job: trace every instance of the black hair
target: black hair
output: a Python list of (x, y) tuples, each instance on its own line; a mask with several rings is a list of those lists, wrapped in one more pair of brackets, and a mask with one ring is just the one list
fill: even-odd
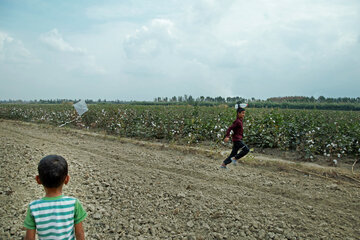
[(49, 155), (40, 160), (40, 161), (38, 165), (38, 172), (42, 185), (48, 188), (56, 188), (60, 186), (64, 183), (65, 179), (68, 174), (68, 165), (65, 159), (62, 157), (58, 155)]
[(245, 111), (245, 109), (240, 107), (237, 109), (237, 113), (241, 113), (241, 112)]

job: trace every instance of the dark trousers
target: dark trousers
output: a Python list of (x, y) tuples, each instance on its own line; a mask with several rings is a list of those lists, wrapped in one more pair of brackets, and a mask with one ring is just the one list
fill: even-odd
[[(237, 160), (241, 158), (247, 154), (250, 150), (246, 144), (245, 145), (243, 141), (234, 141), (232, 151), (228, 158), (227, 157), (224, 161), (225, 166), (226, 165), (230, 163), (231, 163), (231, 159), (233, 156)], [(240, 149), (241, 151), (238, 154), (238, 152)]]

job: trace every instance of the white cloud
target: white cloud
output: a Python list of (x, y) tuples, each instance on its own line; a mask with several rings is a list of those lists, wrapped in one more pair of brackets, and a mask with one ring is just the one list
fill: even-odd
[(67, 71), (83, 75), (102, 75), (107, 73), (105, 69), (97, 64), (96, 59), (94, 56), (87, 55), (89, 56), (85, 56), (78, 59), (73, 59), (75, 58), (69, 59), (68, 63), (65, 67)]
[(85, 54), (86, 52), (87, 51), (81, 48), (75, 47), (74, 47), (69, 43), (64, 40), (62, 36), (56, 28), (50, 31), (45, 33), (40, 36), (40, 40), (52, 48), (59, 51), (66, 52), (74, 53)]
[(143, 11), (142, 11), (138, 8), (133, 7), (119, 4), (121, 5), (110, 5), (96, 6), (92, 6), (86, 9), (86, 14), (89, 18), (99, 20), (110, 19), (125, 18), (123, 17), (139, 16), (141, 15)]
[(11, 43), (13, 40), (13, 38), (12, 38), (5, 33), (1, 32), (0, 33), (0, 51), (3, 51), (4, 49), (4, 45), (7, 43)]
[(50, 31), (40, 35), (40, 40), (48, 46), (55, 51), (52, 53), (56, 55), (55, 59), (53, 56), (55, 55), (47, 56), (53, 59), (52, 62), (55, 63), (59, 67), (64, 69), (69, 72), (84, 75), (101, 75), (106, 74), (106, 70), (101, 66), (97, 64), (97, 61), (95, 56), (91, 54), (86, 50), (82, 48), (72, 46), (75, 44), (70, 44), (69, 42), (65, 41), (61, 33), (55, 28)]
[(132, 59), (133, 58), (156, 57), (163, 53), (170, 53), (173, 49), (176, 39), (174, 33), (174, 26), (173, 22), (167, 19), (153, 19), (149, 25), (143, 26), (139, 29), (137, 29), (134, 33), (127, 35), (124, 44), (124, 50), (128, 58)]
[(0, 32), (0, 61), (4, 62), (13, 63), (23, 63), (28, 62), (31, 58), (31, 54), (29, 50), (25, 48), (25, 47), (21, 41), (15, 39), (6, 33), (4, 32)]

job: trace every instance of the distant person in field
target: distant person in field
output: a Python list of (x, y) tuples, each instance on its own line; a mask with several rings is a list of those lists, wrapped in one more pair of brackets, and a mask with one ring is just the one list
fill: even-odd
[(34, 240), (37, 231), (38, 239), (74, 239), (81, 240), (85, 239), (84, 231), (82, 223), (87, 215), (81, 204), (76, 198), (63, 196), (62, 191), (63, 185), (68, 183), (70, 179), (68, 172), (68, 165), (66, 161), (63, 157), (56, 155), (49, 155), (40, 160), (38, 167), (38, 174), (36, 178), (37, 183), (43, 185), (45, 192), (45, 197), (31, 202), (28, 207), (27, 214), (24, 223), (26, 230), (25, 240)]
[(221, 165), (221, 168), (227, 168), (226, 166), (230, 163), (236, 164), (238, 160), (248, 154), (249, 150), (248, 146), (242, 141), (243, 137), (243, 120), (245, 116), (245, 109), (240, 107), (237, 110), (237, 117), (236, 119), (231, 126), (227, 129), (226, 134), (224, 140), (224, 142), (228, 142), (230, 138), (230, 134), (232, 130), (233, 131), (232, 138), (233, 145), (231, 154), (225, 159)]

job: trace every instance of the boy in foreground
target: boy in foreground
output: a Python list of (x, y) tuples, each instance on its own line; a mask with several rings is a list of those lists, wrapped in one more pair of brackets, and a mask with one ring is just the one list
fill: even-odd
[(62, 194), (63, 185), (68, 183), (70, 179), (68, 172), (68, 165), (66, 161), (63, 157), (56, 155), (50, 155), (42, 158), (38, 166), (38, 174), (36, 178), (37, 183), (43, 185), (46, 194), (44, 198), (32, 201), (29, 205), (24, 223), (26, 230), (25, 240), (34, 240), (37, 231), (39, 239), (74, 239), (81, 240), (85, 239), (82, 222), (87, 215), (80, 202), (75, 198), (67, 197)]

